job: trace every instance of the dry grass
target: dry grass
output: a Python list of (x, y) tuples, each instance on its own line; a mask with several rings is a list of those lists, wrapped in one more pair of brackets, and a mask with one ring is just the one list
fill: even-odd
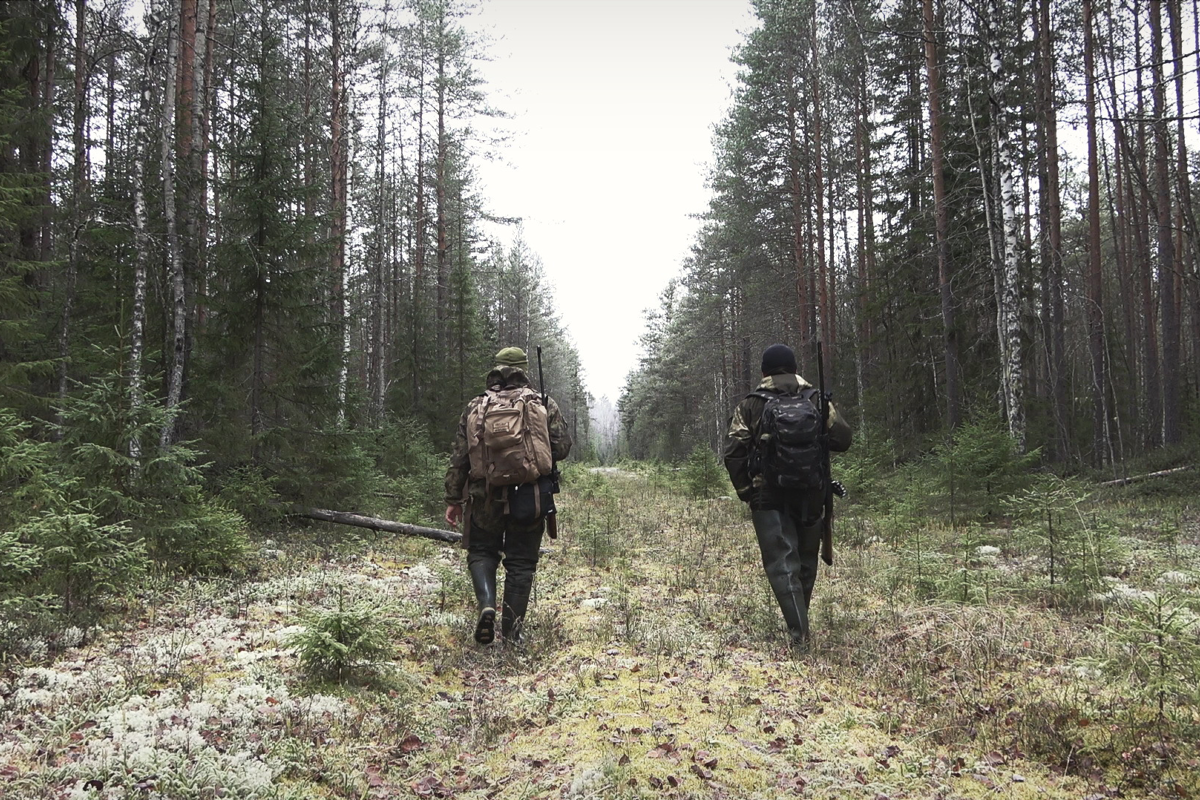
[[(700, 798), (848, 797), (889, 798), (1193, 796), (1198, 793), (1196, 626), (1166, 639), (1167, 666), (1180, 680), (1165, 682), (1136, 655), (1159, 648), (1125, 623), (1132, 611), (1099, 602), (1065, 604), (1032, 562), (1016, 551), (976, 564), (955, 530), (923, 530), (927, 577), (914, 579), (911, 536), (874, 537), (869, 518), (843, 522), (862, 544), (841, 549), (836, 568), (822, 571), (814, 601), (815, 645), (807, 655), (791, 650), (766, 583), (748, 518), (736, 500), (689, 501), (670, 491), (663, 476), (595, 476), (562, 500), (562, 536), (540, 568), (526, 646), (478, 648), (471, 643), (471, 605), (461, 552), (411, 540), (370, 540), (329, 562), (298, 554), (273, 563), (257, 583), (160, 587), (127, 625), (37, 671), (10, 664), (0, 685), (0, 772), (10, 797), (223, 797)], [(300, 610), (331, 604), (339, 594), (379, 605), (397, 645), (394, 663), (340, 687), (305, 683), (282, 640)], [(1185, 576), (1172, 587), (1174, 607), (1196, 606), (1200, 569), (1196, 543), (1178, 540), (1160, 548), (1139, 530), (1139, 566), (1122, 577), (1131, 591), (1162, 589), (1155, 581), (1168, 569)], [(137, 740), (131, 717), (158, 712)], [(83, 791), (88, 780), (100, 781), (102, 793)]]

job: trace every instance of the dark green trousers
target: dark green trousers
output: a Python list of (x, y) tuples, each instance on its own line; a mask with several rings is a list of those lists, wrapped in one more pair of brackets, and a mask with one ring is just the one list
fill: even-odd
[(782, 612), (790, 635), (798, 644), (807, 641), (810, 632), (808, 610), (817, 574), (821, 532), (821, 518), (806, 524), (798, 508), (752, 510), (752, 518), (766, 575)]
[(518, 523), (503, 517), (486, 519), (486, 528), (473, 519), (468, 547), (467, 562), (480, 608), (495, 604), (495, 585), (497, 568), (502, 562), (505, 570), (502, 610), (502, 632), (505, 637), (519, 638), (520, 629), (526, 615), (535, 572), (539, 558), (544, 526), (544, 519), (526, 523)]

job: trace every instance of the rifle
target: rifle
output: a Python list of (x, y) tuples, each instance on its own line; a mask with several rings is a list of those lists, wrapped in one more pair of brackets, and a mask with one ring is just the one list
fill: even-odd
[[(557, 461), (554, 457), (552, 448), (552, 470), (549, 476), (550, 482), (550, 491), (548, 495), (548, 507), (545, 511), (546, 531), (551, 539), (558, 539), (556, 509), (552, 496), (560, 492), (560, 473), (557, 467)], [(536, 351), (538, 364), (539, 384), (541, 390), (543, 406), (549, 411), (548, 400), (548, 395), (546, 390), (542, 362), (542, 347), (538, 344)], [(541, 492), (541, 478), (539, 478), (537, 491)]]
[(831, 475), (829, 442), (828, 435), (828, 419), (830, 395), (825, 388), (822, 343), (817, 341), (817, 356), (821, 427), (821, 442), (824, 453), (824, 467), (827, 486), (825, 492), (822, 536), (820, 549), (822, 560), (828, 565), (833, 565), (833, 546), (832, 535), (834, 486)]

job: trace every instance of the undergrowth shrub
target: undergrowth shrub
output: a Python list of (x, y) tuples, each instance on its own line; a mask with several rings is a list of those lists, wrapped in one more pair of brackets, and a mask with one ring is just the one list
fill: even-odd
[(284, 507), (275, 488), (275, 479), (268, 475), (261, 466), (243, 465), (228, 470), (221, 475), (210, 477), (209, 482), (214, 489), (216, 497), (222, 506), (239, 514), (255, 529), (264, 530), (280, 521), (284, 515)]
[(360, 673), (374, 671), (382, 661), (391, 655), (390, 638), (386, 627), (381, 620), (379, 606), (362, 601), (347, 604), (343, 595), (339, 593), (337, 609), (309, 611), (305, 616), (305, 628), (288, 639), (288, 645), (296, 648), (302, 669), (311, 679), (331, 679), (340, 682)]
[[(204, 492), (204, 467), (197, 464), (201, 455), (184, 442), (159, 447), (157, 440), (160, 431), (171, 423), (175, 413), (154, 402), (147, 402), (135, 413), (129, 409), (128, 391), (120, 374), (109, 373), (81, 386), (62, 409), (61, 463), (83, 508), (96, 516), (99, 525), (124, 525), (127, 541), (144, 542), (146, 553), (163, 567), (201, 573), (223, 572), (239, 569), (248, 547), (245, 518)], [(129, 451), (133, 439), (141, 446), (136, 456)]]
[(720, 496), (730, 491), (730, 484), (726, 473), (710, 448), (704, 445), (697, 445), (683, 463), (680, 472), (680, 481), (686, 493), (692, 497), (704, 499)]
[(1197, 688), (1200, 675), (1200, 618), (1188, 607), (1182, 597), (1171, 593), (1139, 595), (1120, 605), (1110, 617), (1106, 631), (1117, 646), (1101, 666), (1113, 677), (1131, 679), (1140, 700), (1152, 709), (1159, 719), (1172, 716), (1194, 734), (1200, 727), (1194, 713), (1200, 705), (1200, 693)]
[(1086, 602), (1090, 596), (1104, 588), (1105, 577), (1125, 560), (1118, 533), (1107, 515), (1100, 515), (1088, 507), (1089, 497), (1081, 485), (1054, 476), (1041, 476), (1035, 483), (1010, 497), (1003, 505), (1015, 523), (1013, 545), (1018, 555), (1033, 556), (1035, 567), (1058, 602), (1077, 604)]
[(174, 415), (149, 396), (134, 410), (120, 367), (123, 355), (118, 349), (97, 349), (93, 355), (110, 369), (85, 383), (77, 383), (61, 404), (55, 440), (9, 411), (0, 411), (0, 603), (8, 612), (8, 638), (27, 639), (55, 624), (52, 617), (77, 618), (88, 625), (102, 609), (107, 598), (125, 593), (155, 566), (164, 571), (227, 572), (240, 568), (247, 548), (246, 525), (241, 515), (204, 491), (204, 469), (197, 453), (185, 444), (158, 445), (160, 432), (171, 423)]
[(948, 520), (952, 525), (974, 519), (988, 519), (997, 515), (1005, 498), (1029, 486), (1033, 480), (1032, 470), (1040, 458), (1040, 451), (1021, 454), (1012, 438), (998, 421), (989, 419), (965, 424), (956, 431), (950, 441), (938, 445), (926, 456), (896, 471), (888, 492), (905, 503), (914, 504), (919, 513)]
[(848, 451), (832, 455), (831, 466), (832, 477), (842, 482), (848, 491), (848, 498), (838, 502), (850, 511), (886, 509), (889, 502), (889, 493), (886, 479), (896, 462), (895, 446), (892, 440), (870, 429), (855, 431), (853, 446)]
[(18, 538), (29, 543), (31, 550), (38, 552), (38, 568), (32, 582), (39, 592), (51, 593), (60, 598), (66, 613), (88, 608), (100, 597), (118, 594), (144, 574), (148, 565), (142, 540), (133, 537), (127, 522), (103, 524), (96, 515), (76, 507), (60, 511), (46, 511), (32, 518), (15, 531)]
[(412, 418), (388, 419), (379, 434), (374, 446), (377, 465), (382, 477), (382, 485), (388, 494), (397, 519), (415, 522), (438, 516), (443, 507), (444, 493), (443, 481), (446, 469), (446, 457), (436, 451), (426, 427)]
[(563, 473), (562, 483), (570, 488), (572, 496), (584, 500), (590, 500), (609, 496), (613, 492), (611, 482), (604, 473), (585, 468), (572, 464), (564, 468)]

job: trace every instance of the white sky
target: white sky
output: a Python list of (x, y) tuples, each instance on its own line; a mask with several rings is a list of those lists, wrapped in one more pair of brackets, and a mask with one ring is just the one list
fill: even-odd
[[(699, 223), (688, 216), (706, 210), (705, 166), (711, 159), (711, 128), (728, 109), (735, 70), (728, 55), (752, 24), (748, 0), (486, 0), (473, 24), (493, 37), (489, 51), (494, 60), (481, 65), (493, 103), (514, 115), (507, 125), (515, 134), (503, 154), (504, 163), (481, 163), (482, 193), (498, 215), (523, 217), (524, 238), (541, 258), (560, 305), (561, 315), (579, 349), (592, 395), (616, 399), (627, 374), (637, 363), (644, 310), (657, 304), (658, 295), (689, 253)], [(507, 241), (514, 232), (497, 229), (494, 234)]]

